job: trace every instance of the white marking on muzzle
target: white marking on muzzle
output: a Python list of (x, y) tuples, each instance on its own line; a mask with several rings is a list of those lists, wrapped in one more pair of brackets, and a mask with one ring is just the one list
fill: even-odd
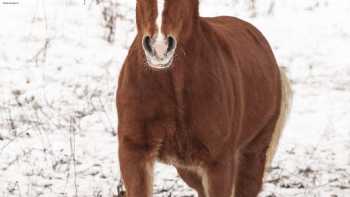
[(158, 33), (157, 37), (159, 36), (163, 36), (164, 38), (164, 36), (161, 31), (162, 27), (163, 18), (163, 14), (165, 6), (165, 0), (157, 0), (157, 11), (158, 15), (157, 13), (156, 24), (158, 29)]
[(165, 4), (165, 0), (157, 0), (157, 13), (156, 24), (158, 31), (155, 38), (154, 48), (157, 56), (159, 57), (157, 58), (164, 58), (167, 48), (167, 43), (165, 35), (162, 33), (162, 29), (163, 15)]

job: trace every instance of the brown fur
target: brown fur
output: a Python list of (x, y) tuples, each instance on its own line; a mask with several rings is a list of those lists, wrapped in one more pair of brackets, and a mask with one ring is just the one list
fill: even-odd
[(266, 160), (266, 154), (272, 140), (279, 117), (287, 111), (281, 110), (282, 102), (282, 82), (280, 72), (270, 46), (260, 32), (250, 24), (232, 17), (201, 18), (198, 14), (198, 0), (180, 0), (174, 1), (166, 0), (163, 31), (176, 37), (178, 41), (175, 59), (170, 69), (161, 71), (152, 70), (145, 63), (145, 57), (142, 47), (142, 39), (145, 34), (152, 35), (157, 31), (154, 22), (156, 15), (156, 0), (137, 0), (137, 19), (138, 33), (131, 47), (120, 74), (117, 96), (117, 104), (119, 120), (118, 136), (119, 140), (119, 156), (122, 175), (126, 188), (128, 197), (152, 197), (152, 176), (154, 162), (159, 161), (174, 165), (185, 182), (197, 191), (200, 197), (256, 197), (261, 189)]

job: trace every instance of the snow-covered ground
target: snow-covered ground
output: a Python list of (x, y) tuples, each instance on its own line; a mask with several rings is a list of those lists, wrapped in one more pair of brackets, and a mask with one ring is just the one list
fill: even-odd
[[(0, 197), (72, 196), (103, 197), (118, 194), (120, 180), (117, 157), (117, 143), (114, 131), (117, 124), (117, 118), (115, 114), (114, 95), (117, 77), (128, 48), (135, 34), (134, 13), (135, 0), (116, 0), (117, 19), (114, 45), (110, 44), (103, 39), (106, 33), (102, 15), (103, 3), (96, 5), (95, 1), (85, 0), (17, 0), (18, 4), (4, 4), (0, 2)], [(201, 14), (206, 16), (223, 15), (233, 15), (246, 19), (258, 27), (266, 36), (271, 43), (279, 63), (285, 67), (293, 83), (294, 95), (294, 106), (277, 155), (267, 178), (261, 197), (286, 197), (290, 196), (311, 197), (350, 197), (350, 9), (350, 2), (346, 0), (285, 0), (281, 1), (267, 0), (257, 0), (256, 13), (249, 11), (245, 0), (201, 0)], [(157, 164), (155, 190), (156, 196), (189, 196), (194, 194), (177, 176), (174, 168)]]

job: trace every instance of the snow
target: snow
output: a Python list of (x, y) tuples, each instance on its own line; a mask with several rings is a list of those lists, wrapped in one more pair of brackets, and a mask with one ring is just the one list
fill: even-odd
[[(106, 4), (80, 0), (16, 0), (20, 3), (16, 5), (0, 4), (0, 196), (12, 197), (17, 196), (111, 196), (118, 193), (120, 182), (117, 154), (117, 140), (114, 132), (117, 125), (114, 100), (117, 77), (128, 49), (136, 33), (134, 17), (135, 0), (124, 0), (114, 1), (118, 15), (114, 43), (110, 44), (103, 39), (106, 33), (101, 12)], [(206, 16), (231, 15), (245, 19), (257, 26), (269, 40), (279, 62), (286, 70), (293, 84), (294, 100), (291, 116), (281, 141), (279, 150), (267, 177), (261, 197), (275, 196), (346, 197), (350, 194), (350, 29), (349, 21), (350, 3), (346, 0), (329, 1), (325, 0), (311, 0), (257, 1), (255, 17), (249, 9), (247, 1), (239, 0), (201, 0), (201, 14)], [(178, 178), (175, 168), (157, 163), (155, 174), (155, 196), (187, 196), (196, 194)]]

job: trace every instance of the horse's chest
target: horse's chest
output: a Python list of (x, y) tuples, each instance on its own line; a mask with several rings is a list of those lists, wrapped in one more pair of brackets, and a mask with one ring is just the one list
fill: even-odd
[[(219, 119), (219, 113), (216, 117), (212, 117), (211, 113), (206, 112), (212, 108), (203, 106), (199, 107), (188, 102), (185, 102), (183, 106), (174, 105), (174, 103), (170, 103), (166, 105), (158, 105), (159, 108), (158, 112), (162, 112), (161, 118), (157, 121), (157, 128), (153, 129), (163, 133), (157, 136), (163, 136), (158, 150), (158, 159), (162, 162), (176, 166), (197, 166), (198, 164), (210, 159), (212, 155), (210, 155), (211, 150), (216, 147), (219, 148), (225, 140), (225, 136), (227, 135), (227, 129), (221, 128), (222, 125), (226, 125), (221, 121), (227, 117), (223, 117)], [(178, 106), (169, 110), (168, 106)]]
[(164, 163), (178, 167), (183, 168), (191, 166), (197, 166), (209, 158), (207, 149), (193, 133), (187, 130), (187, 131), (177, 128), (176, 130), (172, 131), (166, 133), (164, 139), (163, 137), (162, 143), (158, 151), (158, 160)]
[(187, 168), (191, 166), (197, 166), (201, 163), (203, 162), (199, 153), (199, 151), (195, 151), (194, 149), (187, 149), (188, 152), (182, 152), (178, 145), (172, 143), (165, 143), (161, 149), (159, 150), (158, 159), (160, 162), (175, 166), (175, 167), (182, 168)]

